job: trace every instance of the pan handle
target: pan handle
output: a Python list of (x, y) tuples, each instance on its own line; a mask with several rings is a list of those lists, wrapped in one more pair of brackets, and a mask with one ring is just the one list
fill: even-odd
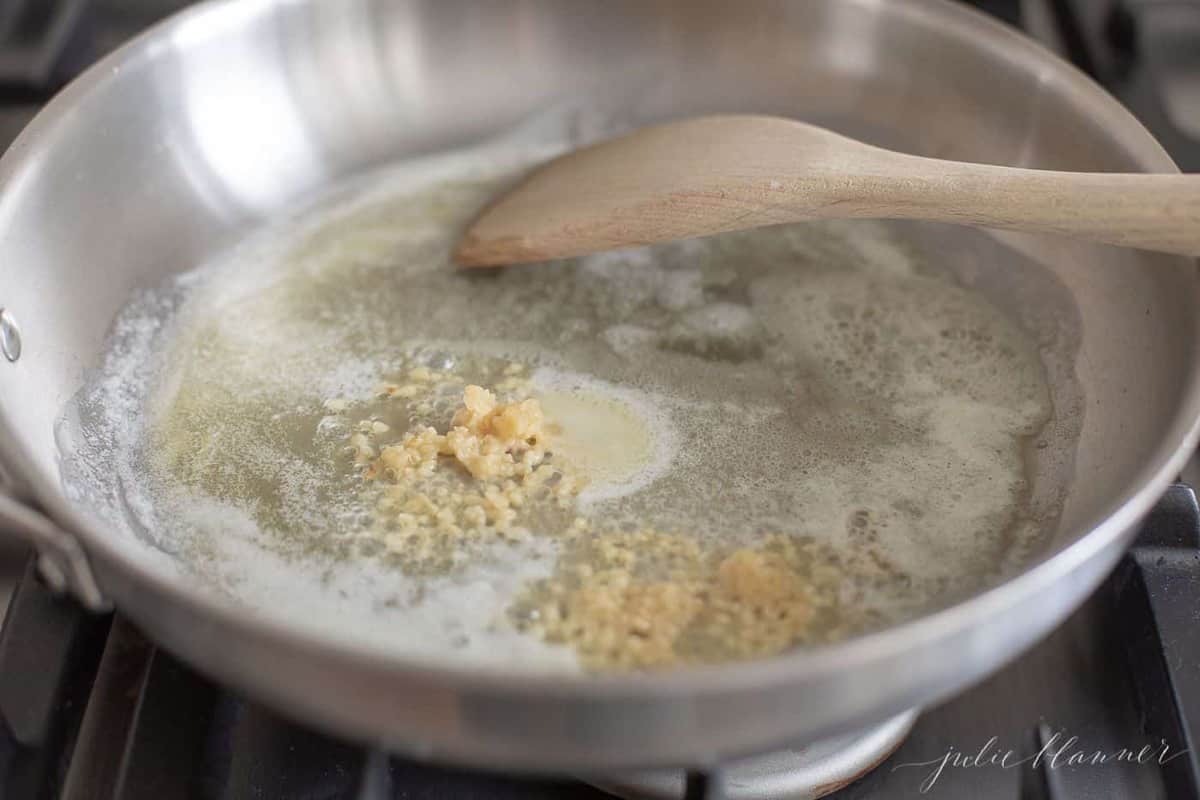
[[(26, 538), (38, 552), (38, 566), (40, 574), (53, 591), (58, 593), (69, 592), (89, 610), (99, 612), (111, 610), (111, 604), (100, 590), (87, 557), (76, 537), (65, 531), (44, 514), (21, 503), (17, 498), (21, 491), (14, 487), (14, 481), (0, 462), (0, 526)], [(0, 306), (0, 354), (10, 363), (16, 363), (21, 357), (22, 345), (20, 329), (10, 311)]]
[(27, 539), (38, 552), (38, 565), (41, 576), (56, 593), (69, 592), (88, 610), (99, 612), (111, 611), (112, 606), (100, 589), (86, 554), (76, 538), (40, 512), (27, 507), (5, 493), (5, 487), (0, 484), (0, 527), (13, 531)]

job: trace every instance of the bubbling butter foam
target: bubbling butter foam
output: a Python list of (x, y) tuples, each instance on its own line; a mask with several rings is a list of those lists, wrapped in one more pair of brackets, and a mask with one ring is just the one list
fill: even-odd
[(715, 552), (783, 536), (818, 543), (843, 573), (838, 600), (875, 626), (906, 619), (988, 584), (1044, 533), (1048, 516), (1031, 514), (1027, 453), (1053, 411), (1038, 348), (1014, 321), (911, 250), (892, 224), (861, 222), (791, 226), (492, 272), (462, 272), (448, 262), (457, 232), (529, 156), (490, 150), (406, 165), (367, 178), (255, 235), (221, 258), (132, 305), (122, 319), (104, 373), (79, 404), (86, 423), (74, 447), (88, 480), (112, 485), (76, 496), (121, 498), (110, 517), (177, 559), (191, 573), (260, 613), (404, 654), (490, 666), (571, 670), (579, 666), (568, 647), (538, 641), (513, 627), (504, 610), (529, 582), (552, 574), (559, 549), (550, 539), (498, 546), (438, 576), (407, 576), (389, 568), (366, 536), (372, 512), (357, 499), (358, 475), (339, 454), (350, 428), (326, 406), (331, 398), (366, 416), (376, 387), (402, 366), (418, 362), (443, 371), (478, 358), (512, 360), (528, 367), (546, 412), (573, 433), (562, 452), (595, 478), (578, 500), (599, 531), (653, 530), (688, 536)]

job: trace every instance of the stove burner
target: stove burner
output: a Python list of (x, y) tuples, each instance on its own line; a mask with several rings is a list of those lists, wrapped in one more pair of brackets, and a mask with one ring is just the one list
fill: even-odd
[[(592, 784), (616, 796), (630, 800), (689, 800), (693, 798), (719, 797), (723, 800), (812, 800), (830, 795), (845, 787), (877, 767), (892, 754), (910, 732), (917, 717), (917, 711), (908, 711), (874, 727), (809, 745), (736, 761), (706, 776), (689, 775), (682, 770), (645, 770), (612, 777), (590, 780)], [(698, 777), (708, 782), (699, 786)]]

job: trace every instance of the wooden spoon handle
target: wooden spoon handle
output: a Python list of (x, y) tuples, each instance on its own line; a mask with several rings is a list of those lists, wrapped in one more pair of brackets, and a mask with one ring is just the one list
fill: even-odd
[(1200, 175), (1168, 175), (1060, 172), (990, 166), (898, 155), (888, 176), (879, 175), (877, 190), (856, 197), (863, 217), (913, 218), (1060, 235), (1118, 245), (1200, 257)]

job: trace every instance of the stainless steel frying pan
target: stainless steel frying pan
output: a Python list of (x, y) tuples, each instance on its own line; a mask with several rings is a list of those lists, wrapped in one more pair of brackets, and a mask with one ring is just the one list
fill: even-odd
[[(937, 156), (1056, 169), (1173, 171), (1172, 163), (1146, 131), (1097, 86), (1038, 46), (970, 11), (939, 0), (747, 0), (490, 0), (227, 0), (200, 6), (165, 23), (93, 68), (51, 103), (0, 162), (0, 345), (0, 446), (7, 497), (0, 496), (0, 523), (25, 531), (42, 551), (47, 574), (94, 608), (111, 601), (167, 648), (211, 675), (308, 721), (409, 752), (508, 767), (596, 769), (645, 764), (695, 763), (854, 728), (950, 694), (1011, 659), (1062, 620), (1112, 568), (1144, 515), (1196, 445), (1200, 400), (1200, 295), (1194, 262), (1036, 237), (1004, 236), (1004, 247), (1037, 264), (1066, 291), (1079, 326), (1072, 366), (1083, 389), (1078, 447), (1055, 454), (1067, 493), (1060, 524), (1043, 558), (1005, 584), (911, 623), (832, 647), (751, 663), (652, 675), (548, 678), (427, 666), (334, 642), (300, 627), (259, 618), (174, 573), (63, 494), (55, 422), (98, 359), (106, 330), (131, 291), (193, 265), (287, 204), (346, 174), (399, 157), (483, 138), (546, 106), (582, 95), (604, 96), (639, 122), (717, 110), (800, 116), (891, 145)], [(1004, 274), (1005, 264), (980, 256), (980, 278)]]

